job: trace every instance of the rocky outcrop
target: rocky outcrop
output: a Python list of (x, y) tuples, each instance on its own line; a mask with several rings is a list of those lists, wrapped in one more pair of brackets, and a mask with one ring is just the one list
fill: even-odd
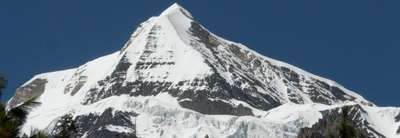
[(315, 124), (310, 128), (304, 128), (300, 129), (297, 138), (312, 138), (341, 137), (367, 138), (384, 138), (384, 136), (371, 127), (369, 122), (362, 115), (366, 113), (361, 106), (357, 105), (351, 105), (324, 111), (320, 112), (323, 114), (323, 118), (321, 119)]
[(71, 78), (68, 82), (69, 82), (66, 86), (64, 90), (64, 93), (69, 93), (73, 96), (74, 95), (84, 86), (87, 81), (88, 77), (87, 76), (83, 76), (82, 74), (86, 69), (86, 65), (83, 65), (83, 66), (77, 69), (74, 73)]
[(135, 118), (137, 114), (133, 112), (127, 112), (115, 110), (111, 108), (107, 108), (103, 113), (99, 114), (93, 114), (77, 116), (75, 119), (78, 135), (76, 136), (80, 137), (84, 135), (88, 138), (108, 138), (119, 137), (123, 138), (124, 137), (135, 138), (136, 133)]
[(11, 99), (7, 105), (7, 109), (10, 109), (15, 107), (31, 99), (39, 96), (44, 92), (47, 81), (48, 80), (44, 79), (37, 78), (31, 82), (17, 89), (16, 92), (15, 96)]
[[(396, 116), (395, 119), (396, 122), (400, 122), (400, 112), (399, 115)], [(400, 125), (397, 131), (397, 134), (400, 134)]]

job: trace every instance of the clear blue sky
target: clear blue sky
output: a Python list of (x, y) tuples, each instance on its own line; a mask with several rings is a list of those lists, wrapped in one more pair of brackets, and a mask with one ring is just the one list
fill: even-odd
[[(394, 0), (278, 0), (261, 0), (245, 1), (223, 0), (189, 0), (177, 2), (190, 11), (196, 19), (213, 32), (228, 39), (242, 43), (255, 50), (267, 56), (290, 63), (318, 75), (332, 79), (355, 91), (379, 105), (388, 106), (400, 106), (400, 92), (398, 88), (400, 81), (400, 0)], [(120, 49), (137, 25), (151, 16), (157, 15), (175, 1), (164, 0), (70, 0), (66, 1), (44, 0), (0, 0), (0, 71), (8, 76), (9, 82), (4, 99), (8, 99), (13, 94), (15, 89), (29, 79), (35, 74), (75, 67), (95, 58)]]

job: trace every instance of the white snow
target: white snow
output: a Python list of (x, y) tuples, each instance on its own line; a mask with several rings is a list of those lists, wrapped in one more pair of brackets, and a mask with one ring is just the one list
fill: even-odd
[(134, 129), (128, 127), (122, 126), (108, 125), (107, 124), (106, 129), (108, 129), (110, 131), (122, 133), (127, 133), (134, 132)]
[[(184, 21), (178, 21), (172, 19), (182, 19), (173, 17), (178, 16), (185, 16), (179, 11), (176, 5), (165, 11), (168, 11), (157, 18), (153, 18), (141, 26), (145, 29), (141, 29), (140, 34), (136, 34), (134, 38), (130, 40), (132, 45), (128, 47), (126, 51), (128, 59), (131, 63), (135, 63), (139, 61), (141, 56), (146, 48), (147, 43), (153, 43), (158, 46), (146, 50), (151, 50), (153, 53), (147, 58), (148, 62), (170, 62), (175, 64), (168, 66), (162, 66), (153, 68), (149, 68), (138, 71), (135, 71), (136, 65), (131, 66), (128, 71), (128, 77), (127, 81), (132, 81), (138, 78), (139, 74), (144, 75), (145, 81), (167, 81), (176, 83), (178, 81), (190, 80), (194, 78), (201, 78), (210, 74), (210, 68), (205, 64), (202, 56), (196, 51), (182, 42), (172, 21), (175, 23), (184, 23)], [(151, 35), (156, 35), (158, 39), (150, 41), (150, 42), (146, 40), (149, 36), (152, 27), (157, 27), (161, 29)]]
[[(39, 78), (49, 80), (45, 87), (45, 92), (40, 96), (38, 100), (41, 104), (39, 107), (33, 109), (29, 114), (26, 122), (24, 126), (21, 131), (24, 132), (30, 132), (33, 126), (38, 129), (44, 129), (53, 121), (59, 117), (71, 111), (71, 108), (75, 107), (80, 105), (80, 101), (84, 98), (85, 93), (81, 92), (83, 91), (87, 92), (91, 85), (96, 84), (98, 80), (106, 75), (110, 68), (104, 68), (106, 67), (110, 67), (115, 61), (116, 56), (118, 56), (117, 52), (112, 54), (102, 57), (87, 63), (79, 68), (42, 74), (35, 76), (34, 79)], [(64, 89), (71, 80), (78, 69), (81, 69), (84, 68), (84, 71), (79, 75), (84, 76), (88, 76), (88, 78), (85, 86), (81, 88), (80, 92), (77, 93), (73, 96), (68, 93), (64, 93)]]
[(387, 107), (377, 107), (363, 106), (363, 109), (367, 111), (367, 118), (368, 122), (371, 122), (372, 127), (376, 129), (379, 132), (389, 138), (400, 138), (400, 134), (396, 134), (398, 129), (400, 128), (400, 122), (395, 122), (395, 117), (400, 114), (400, 112), (399, 108)]

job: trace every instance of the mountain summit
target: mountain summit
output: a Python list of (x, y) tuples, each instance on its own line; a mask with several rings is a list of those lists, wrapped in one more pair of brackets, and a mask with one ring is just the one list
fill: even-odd
[(41, 105), (30, 111), (27, 121), (20, 132), (28, 135), (33, 128), (45, 130), (49, 133), (55, 133), (62, 116), (71, 115), (76, 123), (77, 131), (76, 137), (169, 137), (203, 137), (207, 136), (211, 138), (228, 137), (306, 137), (310, 135), (324, 134), (322, 129), (330, 126), (322, 125), (332, 123), (336, 120), (340, 120), (341, 114), (345, 114), (360, 136), (371, 137), (400, 137), (400, 109), (378, 107), (357, 94), (330, 80), (312, 74), (286, 63), (263, 56), (241, 44), (229, 41), (217, 36), (209, 31), (193, 18), (189, 12), (176, 3), (157, 16), (151, 18), (140, 24), (120, 51), (96, 59), (76, 68), (37, 75), (17, 89), (15, 96), (8, 103), (8, 109), (14, 108), (36, 96)]
[(171, 14), (173, 14), (177, 12), (185, 13), (186, 14), (190, 15), (191, 18), (191, 14), (185, 9), (177, 3), (172, 4), (169, 8), (168, 8), (161, 13), (160, 16)]

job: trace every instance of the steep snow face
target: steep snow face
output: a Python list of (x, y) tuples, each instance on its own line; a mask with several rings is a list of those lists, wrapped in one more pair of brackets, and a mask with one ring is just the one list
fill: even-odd
[[(160, 16), (151, 18), (140, 26), (133, 34), (120, 53), (121, 58), (114, 71), (89, 91), (82, 104), (90, 104), (104, 98), (114, 95), (129, 94), (133, 96), (142, 95), (155, 95), (161, 92), (167, 92), (178, 98), (180, 105), (186, 108), (192, 109), (202, 113), (217, 114), (254, 115), (252, 109), (267, 110), (289, 102), (300, 104), (310, 103), (337, 104), (352, 101), (368, 105), (374, 105), (358, 95), (329, 80), (321, 78), (284, 63), (264, 57), (242, 45), (222, 39), (211, 33), (194, 20), (190, 13), (178, 5), (174, 5), (163, 12)], [(224, 111), (219, 108), (229, 108), (233, 111)], [(219, 107), (214, 109), (203, 107)], [(239, 105), (236, 101), (242, 101)]]
[[(226, 40), (211, 33), (197, 22), (189, 12), (176, 3), (157, 16), (151, 18), (139, 26), (121, 50), (109, 55), (96, 59), (76, 68), (38, 75), (20, 87), (13, 98), (9, 101), (8, 108), (12, 108), (36, 96), (42, 104), (31, 111), (27, 121), (22, 129), (22, 133), (29, 133), (32, 128), (44, 129), (53, 132), (60, 117), (70, 113), (78, 123), (79, 130), (78, 137), (105, 137), (138, 135), (145, 137), (202, 137), (206, 136), (215, 137), (296, 137), (299, 129), (305, 127), (310, 127), (324, 117), (323, 111), (330, 110), (351, 104), (359, 105), (367, 111), (363, 117), (377, 134), (389, 137), (399, 137), (395, 129), (400, 127), (400, 121), (396, 121), (395, 113), (400, 114), (398, 108), (394, 108), (387, 112), (355, 93), (330, 80), (316, 76), (291, 65), (263, 56), (241, 44)], [(389, 124), (393, 129), (384, 129)]]
[[(92, 85), (96, 84), (98, 79), (103, 79), (104, 75), (111, 70), (113, 65), (118, 58), (118, 53), (115, 53), (108, 55), (89, 62), (77, 68), (67, 70), (48, 73), (37, 75), (32, 79), (23, 85), (29, 85), (35, 80), (40, 79), (48, 81), (44, 86), (45, 88), (43, 94), (37, 99), (41, 104), (41, 105), (33, 109), (29, 114), (26, 122), (22, 131), (25, 132), (31, 132), (31, 126), (34, 126), (39, 129), (44, 129), (50, 125), (54, 120), (68, 113), (72, 112), (71, 110), (75, 107), (79, 107), (82, 100), (85, 94), (90, 88)], [(9, 104), (17, 98), (17, 96), (15, 96), (10, 100)], [(77, 84), (84, 82), (84, 83), (81, 87)], [(86, 78), (84, 79), (75, 79), (77, 78)], [(73, 89), (74, 93), (71, 93)]]

